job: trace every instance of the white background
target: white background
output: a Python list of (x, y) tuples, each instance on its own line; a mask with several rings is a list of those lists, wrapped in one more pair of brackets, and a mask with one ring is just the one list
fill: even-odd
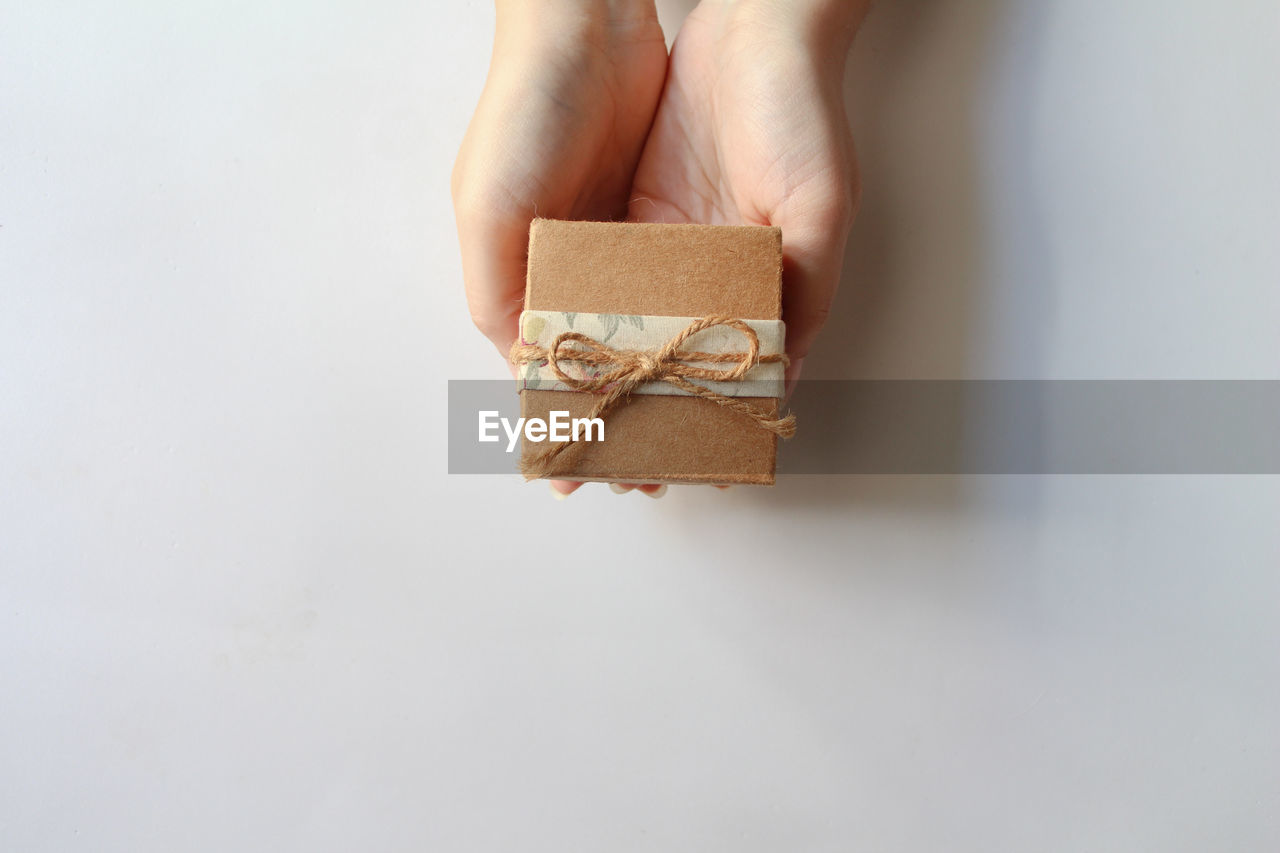
[[(487, 2), (134, 2), (5, 2), (0, 10), (0, 848), (13, 851), (550, 850), (1272, 851), (1280, 848), (1280, 489), (1277, 477), (794, 478), (768, 490), (673, 489), (661, 502), (591, 486), (561, 504), (515, 477), (448, 477), (443, 432), (446, 378), (504, 377), (501, 360), (467, 323), (447, 177), (487, 65), (493, 11)], [(1274, 1), (882, 0), (857, 48), (848, 79), (867, 192), (832, 330), (806, 364), (812, 377), (1280, 378), (1280, 8)], [(664, 4), (670, 34), (684, 8)]]

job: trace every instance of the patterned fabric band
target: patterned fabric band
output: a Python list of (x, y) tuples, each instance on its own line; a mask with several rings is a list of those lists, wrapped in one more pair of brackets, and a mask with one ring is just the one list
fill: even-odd
[[(758, 360), (739, 380), (698, 379), (697, 385), (726, 397), (783, 397), (785, 362), (785, 328), (782, 321), (748, 319), (706, 327), (689, 336), (680, 347), (680, 362), (694, 368), (706, 368), (729, 374), (749, 350), (749, 336), (734, 325), (748, 326), (758, 340)], [(516, 347), (549, 349), (561, 334), (572, 333), (592, 340), (596, 352), (615, 351), (628, 354), (657, 352), (700, 318), (650, 315), (630, 315), (551, 311), (523, 311), (520, 320), (521, 337)], [(546, 359), (519, 360), (521, 387), (536, 390), (577, 390), (561, 380)], [(582, 348), (572, 342), (559, 350), (559, 368), (575, 378), (587, 379), (609, 373), (608, 363), (573, 360), (573, 353)], [(631, 394), (688, 395), (692, 392), (668, 381), (648, 381), (631, 388)], [(711, 361), (682, 357), (686, 354), (714, 357)]]

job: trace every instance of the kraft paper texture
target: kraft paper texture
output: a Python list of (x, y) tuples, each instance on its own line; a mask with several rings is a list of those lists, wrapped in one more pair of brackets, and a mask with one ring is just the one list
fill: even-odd
[[(537, 219), (531, 223), (525, 310), (688, 318), (723, 315), (745, 320), (781, 321), (781, 231), (773, 227), (580, 222)], [(639, 394), (618, 405), (605, 418), (605, 441), (578, 443), (558, 457), (553, 478), (588, 481), (654, 483), (773, 484), (777, 437), (739, 414), (698, 397)], [(597, 398), (588, 392), (529, 389), (521, 391), (522, 416), (547, 419), (551, 410), (568, 411), (572, 417), (585, 417)], [(771, 396), (738, 398), (770, 417), (778, 417), (779, 399)], [(526, 442), (523, 449), (528, 454), (540, 447)]]

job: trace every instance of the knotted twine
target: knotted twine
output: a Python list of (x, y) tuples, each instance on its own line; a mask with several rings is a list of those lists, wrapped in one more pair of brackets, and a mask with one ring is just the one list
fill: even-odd
[[(510, 361), (516, 365), (545, 361), (559, 380), (571, 389), (601, 395), (586, 418), (602, 417), (639, 386), (649, 382), (660, 381), (739, 413), (782, 438), (793, 437), (796, 428), (794, 415), (773, 419), (740, 400), (719, 393), (689, 380), (734, 382), (742, 380), (755, 365), (763, 363), (790, 363), (784, 354), (759, 354), (759, 338), (752, 328), (741, 320), (725, 316), (711, 316), (695, 320), (657, 350), (625, 350), (615, 349), (582, 333), (569, 331), (559, 334), (547, 348), (517, 340), (510, 350)], [(694, 334), (716, 326), (725, 326), (743, 334), (749, 347), (743, 352), (713, 353), (681, 350), (681, 346)], [(548, 476), (555, 459), (578, 440), (570, 439), (552, 444), (521, 460), (520, 469), (527, 481)], [(574, 362), (587, 365), (612, 366), (610, 370), (594, 376), (573, 377), (560, 368), (561, 362)], [(690, 363), (734, 364), (727, 368), (700, 367)], [(565, 347), (575, 342), (582, 347)]]

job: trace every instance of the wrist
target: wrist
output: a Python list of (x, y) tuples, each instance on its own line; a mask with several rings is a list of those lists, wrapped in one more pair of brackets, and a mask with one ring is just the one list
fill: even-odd
[(646, 38), (655, 30), (660, 32), (654, 0), (495, 0), (497, 35), (500, 41), (506, 40), (513, 44), (554, 42), (562, 44), (576, 43), (586, 40), (602, 45)]
[(608, 26), (622, 26), (656, 20), (657, 16), (654, 0), (494, 0), (498, 20), (544, 21), (559, 25), (578, 23), (587, 23)]
[(871, 0), (702, 0), (698, 10), (720, 20), (725, 32), (738, 31), (748, 32), (754, 37), (762, 35), (791, 40), (825, 55), (847, 54), (857, 32), (871, 5)]

